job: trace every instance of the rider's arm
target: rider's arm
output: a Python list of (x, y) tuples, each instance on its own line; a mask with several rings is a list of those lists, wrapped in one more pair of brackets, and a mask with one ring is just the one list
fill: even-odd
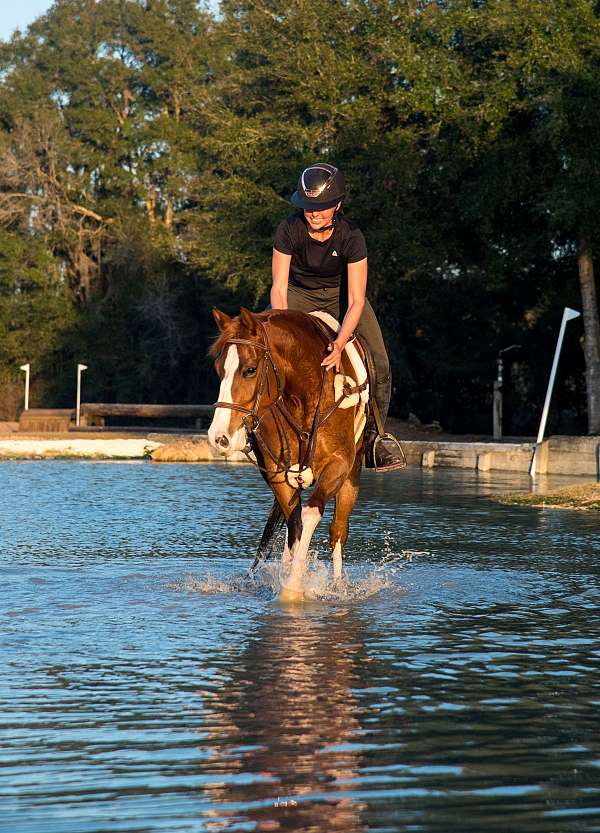
[(340, 371), (342, 350), (354, 331), (357, 327), (365, 305), (368, 267), (367, 258), (363, 258), (362, 260), (348, 264), (348, 308), (339, 332), (334, 342), (329, 345), (329, 353), (321, 364), (329, 369), (333, 367), (338, 371)]
[(292, 256), (279, 251), (274, 248), (272, 258), (272, 286), (270, 294), (270, 302), (273, 309), (287, 309), (287, 291), (290, 267)]
[(365, 305), (368, 268), (368, 262), (366, 257), (360, 261), (352, 263), (348, 263), (347, 267), (348, 273), (348, 308), (340, 330), (335, 340), (342, 348), (350, 338), (357, 327)]

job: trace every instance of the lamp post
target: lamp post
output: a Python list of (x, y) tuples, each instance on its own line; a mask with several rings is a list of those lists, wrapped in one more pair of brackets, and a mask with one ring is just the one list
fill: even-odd
[(536, 464), (538, 451), (543, 440), (549, 408), (554, 383), (567, 322), (580, 316), (581, 312), (565, 307), (564, 310), (552, 366), (545, 400), (536, 441), (529, 469), (530, 478), (535, 478), (536, 474)]
[(29, 398), (30, 376), (30, 363), (27, 363), (21, 366), (20, 365), (20, 370), (25, 371), (25, 389), (24, 410), (29, 410)]
[(79, 427), (80, 423), (81, 392), (81, 373), (89, 368), (83, 364), (77, 364), (77, 391), (76, 414), (76, 426)]
[(519, 344), (514, 344), (499, 351), (496, 362), (497, 366), (497, 378), (494, 382), (493, 389), (493, 436), (494, 440), (498, 440), (502, 438), (503, 424), (503, 396), (502, 392), (503, 382), (503, 355), (522, 346)]

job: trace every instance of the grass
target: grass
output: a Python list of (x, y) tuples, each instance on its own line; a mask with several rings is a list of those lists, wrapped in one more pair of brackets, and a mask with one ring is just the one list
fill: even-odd
[(594, 511), (600, 511), (600, 483), (590, 483), (582, 485), (564, 487), (544, 494), (534, 493), (510, 493), (499, 498), (500, 502), (506, 504), (553, 508), (561, 508)]

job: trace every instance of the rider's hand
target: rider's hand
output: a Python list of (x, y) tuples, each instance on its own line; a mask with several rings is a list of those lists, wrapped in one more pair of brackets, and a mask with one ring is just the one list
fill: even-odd
[(328, 370), (334, 368), (336, 372), (339, 372), (341, 368), (341, 364), (343, 349), (343, 347), (336, 341), (329, 343), (327, 348), (329, 352), (329, 355), (325, 357), (321, 364), (323, 366)]

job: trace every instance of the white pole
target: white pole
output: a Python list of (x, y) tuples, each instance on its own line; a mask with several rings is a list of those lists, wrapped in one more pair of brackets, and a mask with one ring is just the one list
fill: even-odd
[(529, 470), (530, 477), (535, 478), (536, 472), (536, 461), (539, 448), (543, 440), (549, 408), (556, 374), (567, 322), (580, 316), (581, 313), (565, 306), (564, 310), (549, 381), (536, 442)]
[(29, 398), (30, 376), (30, 364), (28, 363), (20, 366), (20, 370), (25, 371), (25, 395), (24, 410), (29, 410)]
[(76, 426), (79, 427), (80, 423), (81, 392), (81, 373), (89, 368), (83, 364), (77, 364), (77, 391), (76, 414)]

